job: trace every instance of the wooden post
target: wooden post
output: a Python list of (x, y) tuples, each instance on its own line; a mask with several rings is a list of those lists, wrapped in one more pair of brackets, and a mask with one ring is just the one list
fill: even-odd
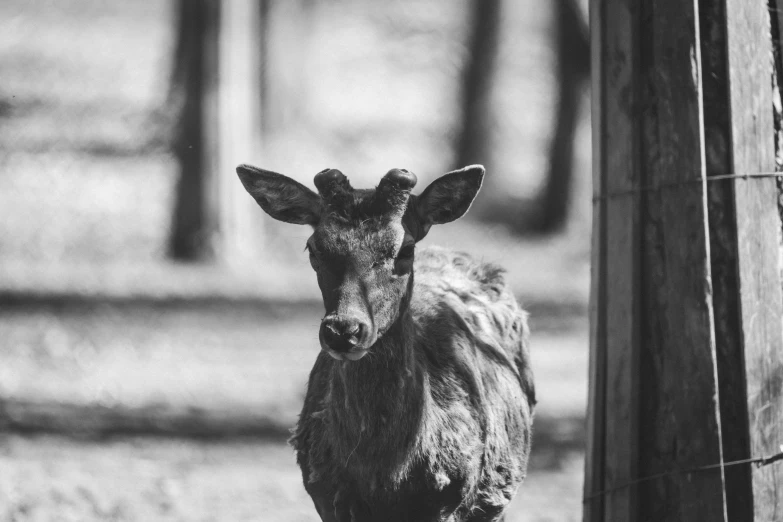
[[(745, 388), (742, 358), (740, 322), (740, 304), (734, 297), (738, 286), (736, 218), (733, 206), (733, 183), (728, 181), (708, 183), (708, 206), (716, 345), (721, 400), (720, 407), (724, 460), (731, 461), (749, 457), (747, 408), (744, 400), (731, 400)], [(728, 62), (726, 52), (726, 17), (724, 1), (700, 0), (702, 44), (702, 71), (707, 172), (707, 177), (734, 172), (731, 150), (731, 116), (729, 107)], [(727, 496), (727, 512), (730, 520), (752, 520), (747, 513), (752, 511), (752, 496), (750, 488), (750, 467), (744, 466), (725, 469), (726, 489), (732, 493)]]
[[(775, 178), (724, 178), (728, 174), (762, 173), (774, 171), (774, 128), (772, 116), (770, 16), (763, 2), (748, 3), (743, 0), (641, 0), (595, 0), (592, 6), (593, 34), (595, 183), (603, 195), (595, 206), (594, 276), (590, 407), (585, 520), (749, 520), (762, 521), (783, 520), (783, 467), (720, 464), (775, 454), (783, 440), (783, 309), (779, 268), (780, 219)], [(600, 489), (609, 490), (592, 500), (589, 496)], [(686, 470), (706, 466), (712, 469), (692, 472)]]
[(706, 205), (701, 86), (699, 25), (696, 3), (679, 0), (655, 0), (643, 2), (640, 37), (642, 101), (639, 113), (642, 124), (640, 153), (645, 186), (655, 187), (642, 195), (642, 260), (643, 272), (641, 317), (642, 333), (639, 415), (640, 419), (639, 474), (643, 477), (664, 473), (663, 477), (640, 484), (638, 511), (650, 519), (664, 521), (725, 520), (725, 495), (722, 471), (685, 473), (676, 471), (722, 462), (718, 403), (717, 366), (714, 337)]
[[(709, 184), (710, 226), (719, 371), (724, 458), (730, 461), (776, 453), (783, 440), (783, 336), (781, 332), (781, 289), (778, 268), (778, 237), (780, 226), (777, 208), (777, 186), (774, 178), (726, 180)], [(708, 176), (730, 173), (772, 172), (775, 168), (770, 27), (770, 16), (764, 3), (738, 0), (701, 0), (702, 17), (705, 91), (705, 136), (708, 152)], [(727, 505), (729, 520), (783, 520), (783, 471), (778, 465), (761, 468), (742, 467), (726, 468)]]
[[(593, 199), (593, 205), (591, 248), (591, 280), (589, 314), (590, 328), (590, 348), (588, 378), (589, 384), (586, 422), (587, 438), (586, 443), (583, 518), (584, 522), (597, 522), (603, 520), (604, 497), (599, 493), (604, 490), (603, 467), (605, 461), (604, 428), (605, 424), (606, 358), (605, 348), (606, 326), (603, 304), (606, 300), (604, 282), (607, 278), (606, 269), (605, 231), (606, 199)], [(603, 141), (600, 137), (604, 126), (602, 76), (603, 2), (591, 1), (589, 9), (591, 36), (591, 106), (592, 157), (593, 167), (592, 172), (593, 194), (604, 193)]]
[[(593, 289), (591, 306), (594, 311), (591, 368), (595, 391), (590, 401), (591, 448), (587, 460), (589, 480), (585, 481), (587, 497), (595, 491), (631, 481), (637, 476), (638, 403), (638, 316), (640, 275), (639, 250), (639, 197), (603, 198), (600, 194), (635, 190), (639, 187), (640, 173), (638, 157), (639, 124), (636, 112), (638, 51), (634, 46), (639, 18), (630, 3), (622, 0), (591, 3), (592, 69), (597, 72), (593, 76), (594, 192), (596, 196), (594, 211)], [(592, 500), (586, 505), (585, 520), (631, 520), (634, 511), (636, 488), (630, 486)], [(608, 71), (611, 59), (622, 60), (624, 67)]]
[[(596, 204), (599, 268), (592, 273), (606, 278), (594, 284), (593, 301), (595, 324), (592, 346), (594, 364), (591, 401), (603, 397), (604, 403), (591, 403), (591, 437), (604, 437), (588, 443), (592, 451), (586, 481), (586, 520), (726, 521), (723, 473), (686, 473), (678, 470), (721, 463), (721, 442), (717, 394), (718, 390), (712, 306), (705, 186), (698, 15), (695, 3), (678, 0), (594, 0), (591, 7), (594, 81), (593, 116), (599, 120), (594, 133), (598, 187), (601, 192)], [(591, 505), (596, 482), (602, 482), (601, 509)], [(604, 377), (596, 366), (605, 358)], [(630, 485), (636, 478), (661, 476)]]

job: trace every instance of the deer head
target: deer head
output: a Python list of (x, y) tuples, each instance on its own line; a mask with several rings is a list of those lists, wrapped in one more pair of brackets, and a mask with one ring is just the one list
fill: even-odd
[(417, 181), (415, 174), (403, 169), (392, 169), (382, 178), (376, 189), (353, 189), (345, 175), (336, 169), (325, 169), (315, 176), (316, 193), (289, 177), (247, 165), (236, 167), (240, 180), (264, 211), (274, 218), (288, 223), (310, 225), (314, 231), (305, 244), (322, 294), (326, 314), (320, 325), (319, 338), (322, 349), (336, 359), (354, 361), (363, 357), (397, 320), (408, 306), (412, 288), (415, 244), (425, 237), (432, 225), (454, 221), (466, 213), (482, 184), (484, 167), (475, 165), (448, 173), (434, 181), (419, 196), (410, 194)]

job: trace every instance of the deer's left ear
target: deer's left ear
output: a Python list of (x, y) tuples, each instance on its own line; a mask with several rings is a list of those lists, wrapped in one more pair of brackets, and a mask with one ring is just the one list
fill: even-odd
[(468, 211), (482, 184), (485, 171), (484, 167), (480, 165), (472, 165), (446, 174), (432, 182), (416, 200), (416, 213), (425, 235), (431, 225), (451, 222), (461, 217)]
[(314, 226), (319, 223), (321, 202), (319, 196), (308, 188), (287, 176), (248, 165), (239, 165), (236, 170), (243, 185), (247, 191), (263, 209), (267, 213), (275, 219), (292, 224), (308, 224)]

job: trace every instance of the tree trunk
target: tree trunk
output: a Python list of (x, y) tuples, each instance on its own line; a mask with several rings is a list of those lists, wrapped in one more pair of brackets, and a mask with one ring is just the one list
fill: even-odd
[(221, 260), (237, 266), (244, 266), (258, 259), (264, 250), (265, 231), (263, 214), (253, 199), (246, 193), (235, 173), (236, 166), (241, 163), (258, 163), (264, 161), (260, 135), (262, 122), (265, 118), (261, 106), (263, 89), (259, 72), (262, 62), (263, 42), (268, 39), (267, 32), (262, 24), (263, 6), (256, 0), (223, 0), (220, 27), (220, 48), (219, 59), (220, 83), (218, 91), (218, 150), (215, 180), (219, 203), (220, 228), (219, 243)]
[(308, 62), (312, 53), (312, 36), (314, 32), (316, 4), (314, 0), (287, 0), (283, 1), (261, 0), (261, 12), (264, 41), (258, 43), (263, 55), (261, 59), (263, 80), (264, 84), (262, 97), (263, 133), (270, 134), (301, 122), (308, 115), (309, 93), (310, 84), (314, 81), (309, 75), (311, 68)]
[(480, 163), (486, 166), (491, 162), (491, 134), (492, 130), (491, 97), (491, 90), (495, 75), (499, 38), (501, 0), (472, 0), (472, 31), (468, 45), (468, 53), (467, 62), (463, 72), (461, 98), (462, 113), (460, 134), (458, 138), (456, 156), (456, 166), (461, 167), (472, 164)]
[(269, 115), (271, 106), (270, 93), (271, 66), (270, 51), (270, 37), (271, 25), (270, 20), (272, 0), (258, 0), (258, 14), (259, 16), (258, 25), (260, 33), (258, 39), (258, 82), (259, 88), (258, 99), (260, 114), (261, 127), (260, 131), (263, 135), (267, 135), (271, 129)]
[(217, 110), (215, 93), (217, 89), (218, 73), (217, 63), (220, 5), (219, 0), (178, 0), (178, 35), (175, 53), (175, 64), (172, 78), (174, 97), (182, 101), (176, 123), (173, 150), (180, 166), (180, 176), (176, 186), (174, 212), (168, 248), (170, 256), (177, 260), (194, 261), (213, 259), (216, 255), (214, 241), (218, 228), (218, 206), (215, 192), (214, 168), (216, 149), (215, 135)]
[(563, 227), (567, 218), (573, 178), (573, 156), (574, 142), (584, 85), (589, 76), (589, 52), (588, 29), (576, 0), (557, 0), (556, 5), (556, 36), (558, 96), (556, 126), (549, 153), (549, 169), (540, 199), (540, 213), (536, 220), (534, 228), (546, 233), (555, 231)]

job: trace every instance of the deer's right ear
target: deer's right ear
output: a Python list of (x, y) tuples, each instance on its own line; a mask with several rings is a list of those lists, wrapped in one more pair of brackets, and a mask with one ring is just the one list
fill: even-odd
[(319, 223), (321, 203), (320, 197), (310, 189), (287, 176), (248, 165), (239, 165), (236, 170), (241, 181), (248, 193), (252, 196), (265, 212), (275, 219), (292, 224), (308, 224), (314, 226)]

